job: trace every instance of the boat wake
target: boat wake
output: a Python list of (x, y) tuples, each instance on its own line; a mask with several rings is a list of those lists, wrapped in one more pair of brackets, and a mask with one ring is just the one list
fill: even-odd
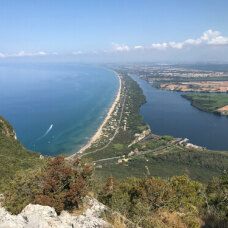
[(53, 124), (51, 124), (47, 131), (46, 130), (45, 134), (38, 138), (37, 141), (40, 140), (48, 135), (48, 133), (52, 130), (53, 126)]

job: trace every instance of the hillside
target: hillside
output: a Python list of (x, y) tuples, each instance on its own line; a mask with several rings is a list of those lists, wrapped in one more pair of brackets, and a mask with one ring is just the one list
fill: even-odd
[[(102, 228), (106, 227), (123, 228), (137, 227), (148, 228), (152, 227), (163, 228), (198, 228), (203, 227), (220, 228), (227, 227), (228, 217), (227, 203), (228, 178), (227, 173), (223, 173), (220, 177), (215, 178), (206, 184), (191, 180), (187, 175), (181, 176), (174, 176), (168, 179), (156, 178), (151, 176), (144, 178), (129, 178), (122, 180), (118, 180), (112, 177), (102, 181), (96, 178), (93, 174), (93, 166), (85, 163), (77, 159), (73, 161), (65, 160), (63, 156), (58, 156), (48, 162), (48, 165), (41, 170), (36, 170), (17, 173), (13, 179), (6, 185), (3, 192), (4, 198), (2, 205), (5, 208), (0, 208), (0, 226), (4, 224), (4, 227), (15, 227), (20, 224), (20, 227), (67, 227)], [(8, 211), (18, 216), (9, 215)]]
[[(99, 169), (97, 164), (93, 165), (88, 163), (84, 159), (66, 160), (62, 155), (51, 160), (39, 169), (33, 169), (40, 165), (42, 161), (39, 154), (27, 150), (17, 139), (14, 129), (2, 116), (0, 122), (0, 159), (1, 180), (5, 180), (9, 176), (13, 176), (2, 184), (1, 192), (4, 196), (1, 203), (4, 208), (0, 208), (0, 223), (6, 225), (20, 223), (24, 228), (28, 223), (30, 227), (37, 227), (44, 224), (52, 228), (52, 224), (67, 227), (106, 227), (106, 225), (117, 227), (164, 227), (171, 228), (187, 227), (227, 227), (227, 173), (222, 171), (227, 170), (227, 152), (208, 151), (202, 148), (194, 149), (188, 149), (174, 143), (175, 139), (170, 136), (158, 136), (150, 134), (145, 139), (135, 143), (129, 148), (136, 153), (120, 163), (112, 162), (101, 163), (103, 167)], [(93, 212), (93, 206), (84, 204), (84, 200), (90, 195), (96, 198), (91, 200), (97, 204)], [(123, 144), (115, 144), (115, 150), (124, 150)], [(192, 178), (207, 183), (205, 184), (192, 180), (187, 175), (179, 176), (187, 173)], [(106, 208), (103, 212), (98, 211), (99, 207)], [(110, 177), (105, 180), (100, 177)], [(92, 174), (95, 167), (95, 175)], [(211, 180), (211, 176), (217, 176)], [(9, 213), (18, 214), (14, 216)], [(130, 176), (133, 178), (125, 178)]]
[(24, 170), (33, 167), (37, 166), (41, 162), (40, 158), (40, 154), (29, 151), (17, 140), (15, 131), (14, 130), (11, 124), (1, 116), (0, 117), (0, 171), (0, 182), (4, 177), (8, 177), (13, 175), (16, 171), (20, 170)]

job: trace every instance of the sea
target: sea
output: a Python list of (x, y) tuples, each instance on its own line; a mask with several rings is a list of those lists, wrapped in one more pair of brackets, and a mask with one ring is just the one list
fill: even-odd
[[(109, 70), (98, 66), (92, 65), (69, 63), (48, 63), (0, 62), (0, 114), (12, 124), (16, 132), (18, 138), (27, 149), (38, 152), (44, 155), (56, 156), (60, 154), (71, 154), (77, 151), (86, 144), (95, 133), (107, 115), (108, 111), (115, 99), (119, 86), (118, 78), (115, 73)], [(181, 138), (188, 138), (191, 143), (211, 149), (216, 150), (228, 150), (228, 117), (216, 115), (212, 113), (203, 112), (190, 105), (190, 102), (182, 97), (180, 92), (165, 91), (154, 88), (149, 84), (135, 75), (130, 75), (139, 85), (142, 89), (147, 101), (141, 108), (140, 113), (143, 117), (145, 122), (149, 124), (151, 129), (152, 133), (160, 135), (170, 135)]]
[(40, 63), (4, 62), (0, 64), (0, 114), (12, 124), (16, 132), (18, 138), (27, 149), (41, 153), (44, 155), (56, 156), (60, 154), (71, 154), (76, 152), (90, 140), (105, 118), (116, 96), (119, 86), (119, 82), (117, 77), (114, 72), (101, 67), (71, 63)]

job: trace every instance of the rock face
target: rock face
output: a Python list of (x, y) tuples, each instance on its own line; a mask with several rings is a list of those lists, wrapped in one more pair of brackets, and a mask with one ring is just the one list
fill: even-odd
[(11, 124), (1, 116), (0, 117), (0, 134), (2, 134), (8, 137), (12, 137), (16, 140), (17, 139), (16, 134)]
[(22, 212), (18, 215), (12, 215), (5, 210), (5, 209), (0, 207), (0, 228), (96, 228), (113, 227), (101, 218), (102, 214), (108, 209), (104, 205), (98, 202), (97, 200), (87, 197), (88, 205), (90, 206), (83, 214), (78, 216), (74, 216), (65, 211), (64, 211), (58, 216), (54, 209), (48, 206), (34, 205), (30, 204), (24, 208)]

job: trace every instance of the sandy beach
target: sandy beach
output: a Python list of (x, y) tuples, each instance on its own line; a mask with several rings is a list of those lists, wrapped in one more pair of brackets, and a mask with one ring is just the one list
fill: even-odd
[[(106, 117), (96, 132), (87, 144), (81, 148), (78, 152), (80, 152), (80, 153), (84, 151), (92, 145), (95, 141), (99, 139), (102, 134), (102, 130), (105, 125), (111, 116), (111, 115), (113, 112), (115, 108), (117, 103), (119, 102), (121, 91), (122, 84), (121, 82), (121, 78), (117, 72), (113, 71), (117, 76), (119, 80), (119, 87), (118, 92), (116, 96), (115, 100), (112, 105), (108, 112)], [(70, 156), (71, 157), (75, 155), (75, 153)]]

